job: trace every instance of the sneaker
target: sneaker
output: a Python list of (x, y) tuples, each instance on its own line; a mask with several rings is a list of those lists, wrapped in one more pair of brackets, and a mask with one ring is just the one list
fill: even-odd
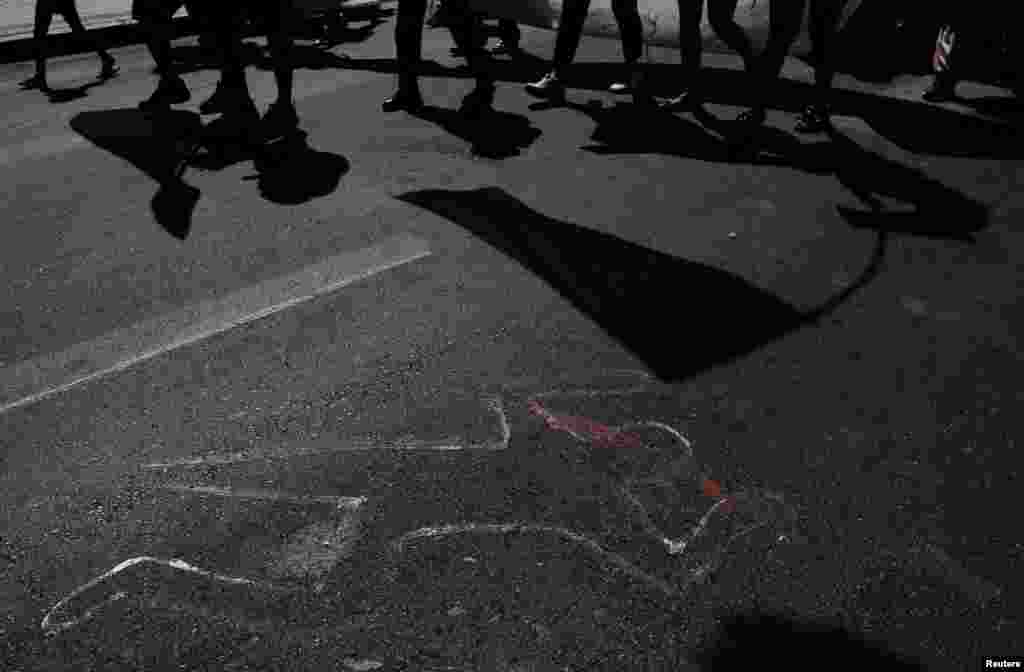
[(281, 137), (297, 129), (299, 125), (299, 119), (294, 105), (275, 102), (270, 107), (260, 122), (263, 140), (270, 140)]
[(418, 87), (411, 85), (405, 88), (401, 87), (390, 97), (383, 101), (381, 109), (385, 112), (393, 112), (403, 110), (411, 112), (415, 112), (423, 107), (423, 100)]
[(564, 98), (565, 92), (565, 86), (554, 72), (550, 72), (537, 82), (529, 83), (525, 86), (527, 93), (541, 98), (558, 99)]
[(797, 123), (795, 129), (799, 133), (821, 133), (827, 131), (830, 126), (829, 114), (826, 107), (819, 105), (812, 105), (807, 107), (803, 110)]
[(493, 55), (505, 55), (514, 56), (521, 53), (521, 49), (517, 43), (506, 42), (505, 40), (499, 39), (497, 43), (488, 51)]
[(191, 97), (190, 91), (180, 77), (172, 76), (162, 76), (155, 91), (149, 98), (139, 103), (139, 108), (145, 111), (164, 109), (171, 105), (187, 102)]
[(29, 78), (20, 82), (19, 85), (23, 90), (35, 90), (48, 91), (49, 87), (45, 77), (39, 74), (37, 74)]
[(936, 81), (927, 89), (923, 92), (922, 97), (925, 101), (935, 103), (952, 101), (956, 99), (955, 88), (955, 84)]
[(701, 102), (699, 97), (694, 90), (686, 90), (676, 96), (662, 100), (659, 105), (663, 109), (673, 111), (680, 111), (691, 110), (699, 106)]
[(241, 85), (227, 85), (221, 80), (217, 85), (212, 95), (200, 104), (199, 109), (202, 114), (211, 114), (222, 113), (251, 104), (251, 99), (246, 88)]

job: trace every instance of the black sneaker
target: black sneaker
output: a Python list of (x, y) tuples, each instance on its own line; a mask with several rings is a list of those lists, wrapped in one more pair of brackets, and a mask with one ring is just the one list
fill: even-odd
[(807, 107), (803, 110), (797, 123), (794, 129), (799, 133), (813, 134), (826, 132), (830, 127), (829, 114), (827, 108), (821, 105), (812, 105)]
[(497, 43), (488, 52), (493, 55), (501, 55), (516, 56), (522, 53), (521, 49), (517, 43), (512, 42), (508, 42), (503, 39), (499, 39)]
[(955, 84), (936, 81), (927, 89), (922, 94), (922, 99), (928, 102), (936, 103), (952, 101), (956, 99), (955, 88)]
[(417, 111), (423, 107), (423, 100), (420, 92), (417, 87), (411, 87), (407, 88), (400, 88), (390, 97), (381, 103), (383, 112), (391, 112), (404, 110), (411, 112)]
[(39, 74), (37, 74), (29, 78), (20, 82), (19, 85), (23, 90), (35, 90), (48, 91), (49, 87), (45, 77)]
[(187, 102), (191, 97), (190, 91), (180, 77), (161, 77), (155, 92), (149, 98), (139, 103), (139, 108), (144, 111), (155, 111), (167, 108), (171, 105)]

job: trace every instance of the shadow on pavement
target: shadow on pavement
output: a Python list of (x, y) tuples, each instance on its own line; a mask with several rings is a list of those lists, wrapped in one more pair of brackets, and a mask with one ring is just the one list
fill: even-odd
[(96, 80), (82, 85), (64, 88), (52, 88), (46, 92), (49, 103), (60, 104), (71, 102), (88, 96), (88, 90), (94, 87), (104, 84), (105, 82), (100, 80)]
[(230, 122), (219, 119), (204, 125), (198, 114), (180, 109), (149, 117), (133, 107), (114, 110), (84, 112), (75, 116), (69, 123), (74, 130), (96, 145), (130, 162), (156, 181), (159, 187), (151, 205), (156, 221), (172, 236), (184, 240), (190, 231), (193, 213), (201, 194), (199, 190), (185, 181), (184, 177), (189, 166), (204, 170), (219, 170), (243, 161), (252, 160), (257, 174), (242, 179), (256, 180), (261, 195), (271, 202), (294, 205), (330, 194), (337, 188), (341, 178), (349, 169), (349, 163), (344, 157), (310, 148), (304, 134), (270, 144), (254, 144), (250, 139), (240, 136)]
[[(1012, 124), (965, 114), (922, 102), (902, 100), (879, 94), (837, 89), (834, 93), (834, 113), (863, 118), (877, 132), (908, 151), (933, 155), (1001, 159), (1024, 158), (1024, 144), (1018, 131)], [(724, 105), (746, 106), (752, 103), (748, 78), (741, 71), (708, 68), (700, 77), (707, 102)], [(547, 59), (524, 53), (519, 59), (495, 59), (491, 71), (498, 82), (525, 83), (539, 78), (550, 67)], [(572, 89), (606, 92), (617, 73), (614, 65), (605, 63), (575, 63), (568, 68), (565, 82)], [(784, 78), (773, 92), (770, 101), (771, 107), (796, 113), (803, 109), (813, 94), (811, 84)], [(677, 94), (679, 87), (679, 66), (672, 64), (647, 64), (645, 68), (652, 94), (664, 96)], [(394, 59), (366, 58), (348, 58), (322, 52), (322, 58), (340, 68), (385, 73), (397, 73)], [(472, 78), (469, 70), (462, 66), (447, 66), (432, 60), (423, 60), (418, 71), (426, 77)], [(552, 106), (543, 103), (530, 107), (534, 110)], [(654, 136), (653, 141), (664, 142), (665, 138)], [(642, 136), (634, 127), (632, 134)]]
[(926, 668), (922, 663), (889, 651), (884, 647), (843, 629), (807, 621), (798, 622), (779, 615), (749, 613), (732, 616), (692, 658), (702, 670), (715, 671), (750, 669), (761, 669), (775, 660), (779, 667), (789, 670), (819, 670), (825, 661), (842, 661), (852, 669), (869, 670), (891, 670), (905, 672), (923, 672)]
[[(502, 190), (494, 187), (463, 191), (427, 190), (406, 193), (397, 198), (431, 211), (458, 224), (535, 272), (644, 362), (664, 382), (679, 381), (750, 352), (827, 314), (873, 278), (880, 266), (884, 250), (884, 236), (880, 236), (873, 258), (859, 279), (820, 306), (804, 311), (728, 272), (652, 250), (597, 231), (546, 217)], [(661, 305), (646, 300), (659, 287), (676, 300)], [(683, 309), (688, 318), (670, 329), (665, 314)]]
[(435, 124), (449, 133), (470, 143), (472, 154), (479, 157), (498, 160), (518, 156), (522, 150), (533, 144), (541, 135), (541, 131), (533, 125), (525, 115), (490, 109), (478, 118), (472, 118), (458, 110), (442, 108), (427, 105), (415, 113), (416, 117)]
[[(685, 118), (663, 112), (646, 112), (629, 103), (606, 107), (595, 101), (586, 105), (569, 104), (572, 108), (590, 117), (597, 125), (591, 137), (596, 143), (583, 148), (600, 155), (643, 153), (660, 154), (717, 162), (789, 167), (815, 174), (833, 175), (868, 208), (865, 212), (840, 206), (838, 210), (852, 226), (887, 232), (972, 242), (972, 234), (988, 226), (989, 215), (986, 206), (916, 169), (864, 148), (848, 136), (834, 129), (828, 135), (828, 140), (802, 141), (790, 133), (770, 127), (760, 129), (752, 143), (741, 153), (731, 141), (740, 132), (738, 122), (722, 120), (701, 109), (694, 114), (703, 126)], [(891, 198), (901, 203), (896, 211), (887, 207), (881, 197)], [(641, 124), (645, 132), (636, 132)]]

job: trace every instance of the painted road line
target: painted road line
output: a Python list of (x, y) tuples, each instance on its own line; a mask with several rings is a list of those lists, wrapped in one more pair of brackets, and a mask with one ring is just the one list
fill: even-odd
[(369, 248), (337, 255), (288, 275), (245, 288), (222, 298), (207, 301), (142, 322), (60, 352), (0, 369), (0, 413), (31, 404), (168, 352), (190, 345), (231, 329), (260, 319), (431, 254), (427, 241), (410, 235), (399, 235)]
[(495, 414), (500, 434), (497, 438), (485, 441), (474, 441), (459, 437), (450, 437), (432, 440), (405, 438), (393, 441), (372, 440), (363, 438), (341, 439), (337, 437), (322, 437), (314, 441), (275, 443), (269, 446), (253, 445), (250, 449), (228, 453), (217, 453), (144, 464), (141, 468), (149, 470), (229, 464), (272, 459), (287, 459), (336, 453), (373, 451), (444, 452), (496, 452), (508, 449), (511, 436), (511, 430), (502, 399), (496, 395), (482, 398), (482, 406)]

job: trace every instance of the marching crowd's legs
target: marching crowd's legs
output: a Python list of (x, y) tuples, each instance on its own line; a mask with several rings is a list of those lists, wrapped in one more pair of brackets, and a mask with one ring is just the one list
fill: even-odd
[[(565, 0), (557, 34), (551, 70), (540, 81), (526, 85), (527, 91), (538, 96), (556, 99), (564, 98), (564, 82), (565, 70), (573, 62), (582, 34), (583, 28), (590, 5), (590, 0)], [(630, 77), (629, 88), (638, 102), (647, 102), (650, 98), (645, 94), (639, 62), (643, 49), (643, 30), (636, 0), (612, 0), (612, 9), (620, 30), (624, 58)], [(614, 90), (626, 90), (625, 86), (617, 85)]]
[(70, 28), (73, 36), (80, 43), (88, 44), (101, 60), (101, 69), (98, 79), (108, 79), (114, 76), (118, 71), (113, 57), (96, 37), (88, 32), (83, 24), (74, 0), (64, 0), (58, 3), (36, 1), (33, 34), (33, 49), (35, 53), (35, 74), (30, 78), (20, 83), (23, 89), (33, 89), (48, 90), (46, 63), (49, 49), (47, 42), (50, 27), (54, 13), (61, 13)]
[[(418, 83), (422, 54), (422, 41), (427, 4), (426, 0), (400, 0), (395, 32), (396, 56), (398, 68), (398, 90), (382, 104), (384, 111), (416, 111), (424, 105)], [(449, 25), (457, 46), (466, 56), (469, 67), (474, 76), (476, 83), (474, 90), (463, 100), (462, 110), (469, 114), (477, 114), (489, 108), (493, 102), (495, 86), (490, 66), (490, 59), (481, 40), (482, 21), (463, 6), (452, 11)]]
[(834, 72), (833, 55), (830, 50), (841, 12), (846, 0), (792, 0), (788, 2), (775, 2), (770, 4), (770, 38), (754, 69), (755, 86), (753, 91), (755, 101), (751, 109), (739, 116), (741, 121), (757, 125), (764, 122), (768, 100), (778, 83), (785, 59), (800, 33), (804, 16), (810, 1), (809, 30), (812, 45), (812, 64), (814, 68), (814, 101), (803, 110), (797, 130), (803, 132), (819, 132), (828, 127), (828, 104)]

